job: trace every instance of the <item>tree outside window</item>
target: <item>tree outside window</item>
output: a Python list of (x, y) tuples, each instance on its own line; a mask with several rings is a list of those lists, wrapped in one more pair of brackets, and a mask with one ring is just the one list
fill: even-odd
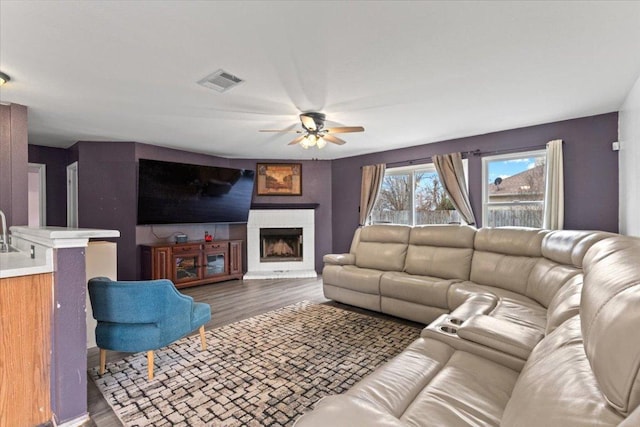
[(388, 169), (385, 175), (380, 193), (372, 214), (373, 223), (387, 223), (413, 225), (434, 224), (444, 224), (454, 222), (460, 222), (460, 218), (448, 197), (440, 181), (437, 173), (432, 165), (422, 165), (417, 168)]

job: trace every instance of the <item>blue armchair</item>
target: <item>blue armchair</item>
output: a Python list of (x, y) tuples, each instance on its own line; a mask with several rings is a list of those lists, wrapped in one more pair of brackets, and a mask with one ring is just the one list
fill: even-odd
[(202, 350), (206, 350), (206, 342), (203, 325), (211, 319), (211, 310), (208, 304), (194, 302), (193, 298), (179, 293), (172, 282), (167, 279), (143, 281), (113, 281), (104, 277), (89, 279), (88, 288), (94, 317), (98, 322), (95, 332), (97, 345), (100, 350), (100, 374), (104, 374), (106, 362), (106, 350), (129, 352), (137, 352), (146, 351), (148, 360), (148, 378), (153, 380), (154, 356), (153, 350), (166, 346), (199, 328)]

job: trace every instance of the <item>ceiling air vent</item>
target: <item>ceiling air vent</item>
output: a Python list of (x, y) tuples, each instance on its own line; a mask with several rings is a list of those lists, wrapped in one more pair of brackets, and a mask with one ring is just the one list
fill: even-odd
[(197, 83), (208, 88), (213, 89), (220, 92), (224, 92), (242, 83), (244, 80), (241, 79), (221, 69), (220, 69), (204, 78)]

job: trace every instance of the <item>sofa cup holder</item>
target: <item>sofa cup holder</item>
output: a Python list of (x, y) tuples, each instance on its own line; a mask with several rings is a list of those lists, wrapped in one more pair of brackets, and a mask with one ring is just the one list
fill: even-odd
[(457, 334), (457, 329), (456, 327), (448, 326), (440, 326), (439, 329), (441, 331), (448, 334)]
[(456, 318), (449, 318), (448, 321), (452, 324), (459, 326), (460, 324), (461, 326), (464, 321), (464, 320)]

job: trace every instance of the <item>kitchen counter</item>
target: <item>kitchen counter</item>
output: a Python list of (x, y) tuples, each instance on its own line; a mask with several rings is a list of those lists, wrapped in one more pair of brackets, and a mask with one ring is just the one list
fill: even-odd
[(29, 252), (21, 251), (5, 253), (0, 253), (0, 278), (4, 278), (28, 275), (51, 272), (53, 271), (53, 264), (50, 251), (44, 257), (32, 259)]
[(0, 278), (4, 278), (51, 272), (54, 272), (53, 249), (79, 247), (86, 247), (90, 238), (111, 238), (120, 236), (120, 232), (116, 230), (90, 229), (58, 227), (42, 227), (36, 228), (17, 226), (10, 227), (11, 233), (10, 238), (11, 246), (17, 250), (16, 252), (0, 253)]

